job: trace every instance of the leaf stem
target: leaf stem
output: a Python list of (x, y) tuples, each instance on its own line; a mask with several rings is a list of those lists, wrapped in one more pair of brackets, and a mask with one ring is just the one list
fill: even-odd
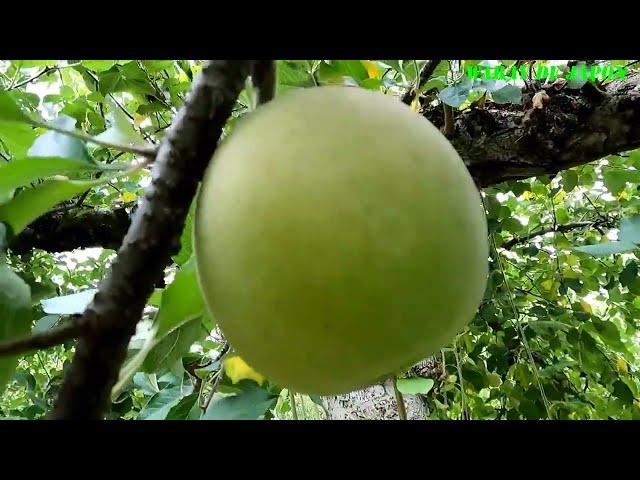
[(400, 420), (407, 420), (407, 416), (406, 409), (403, 396), (397, 387), (397, 383), (398, 377), (394, 375), (393, 382), (393, 386), (396, 399), (397, 403), (397, 407), (398, 413)]

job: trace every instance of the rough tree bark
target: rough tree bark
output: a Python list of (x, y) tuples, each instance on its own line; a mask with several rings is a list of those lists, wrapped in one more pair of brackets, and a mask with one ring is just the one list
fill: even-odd
[[(634, 74), (601, 88), (589, 83), (579, 90), (570, 90), (558, 82), (552, 85), (535, 85), (536, 90), (525, 92), (523, 105), (498, 105), (487, 103), (485, 108), (471, 108), (456, 115), (451, 141), (480, 188), (511, 180), (543, 175), (553, 175), (564, 169), (594, 161), (607, 155), (640, 148), (640, 75)], [(118, 288), (113, 282), (126, 274), (126, 265), (140, 263), (140, 244), (132, 249), (131, 238), (121, 241), (130, 228), (140, 230), (145, 222), (144, 214), (134, 216), (133, 226), (128, 214), (122, 209), (81, 214), (71, 209), (41, 217), (11, 243), (10, 247), (14, 253), (26, 253), (35, 247), (52, 252), (97, 246), (116, 249), (122, 242), (119, 260), (114, 266), (116, 277), (111, 276), (104, 280), (110, 295), (97, 297), (87, 314), (94, 316), (97, 336), (79, 342), (74, 364), (61, 391), (61, 395), (73, 401), (66, 405), (58, 404), (54, 417), (94, 417), (104, 406), (106, 394), (117, 374), (117, 360), (124, 355), (127, 340), (142, 309), (141, 298), (146, 299), (152, 285), (152, 280), (168, 260), (169, 249), (153, 256), (158, 265), (140, 291), (126, 290), (128, 285), (139, 285), (139, 282), (125, 282)], [(392, 388), (379, 385), (347, 396), (325, 399), (330, 418), (392, 418), (397, 416)], [(211, 146), (191, 152), (178, 135), (179, 128), (164, 142), (165, 165), (177, 159), (166, 152), (176, 143), (183, 156), (196, 160), (198, 174), (192, 176), (188, 182), (187, 194), (193, 193), (195, 180), (202, 168), (202, 152), (213, 150)], [(188, 206), (186, 191), (177, 192), (173, 184), (156, 193), (167, 196), (171, 191), (186, 198), (179, 208), (178, 222), (170, 226), (172, 232), (182, 224), (181, 218)], [(444, 123), (442, 107), (426, 107), (423, 114), (440, 128)], [(409, 397), (407, 403), (410, 418), (424, 418), (425, 412), (419, 399)], [(125, 312), (112, 312), (113, 295), (132, 299), (131, 307)], [(148, 252), (156, 247), (152, 236), (161, 234), (156, 225), (144, 238), (148, 243), (142, 259), (149, 258)], [(115, 331), (99, 324), (98, 320), (112, 319), (121, 316)], [(205, 123), (210, 120), (211, 110), (202, 113), (198, 121)], [(80, 401), (79, 389), (87, 389), (91, 394)], [(543, 102), (534, 94), (543, 89), (547, 92)], [(237, 73), (235, 88), (240, 88), (241, 73)], [(164, 219), (159, 225), (164, 229), (172, 221)], [(168, 176), (161, 180), (154, 174), (155, 182), (167, 182)], [(95, 366), (88, 368), (90, 355)], [(222, 125), (215, 125), (210, 131), (218, 130)], [(228, 92), (227, 104), (234, 96)]]
[(71, 366), (66, 373), (53, 410), (48, 418), (54, 419), (100, 419), (108, 404), (110, 393), (126, 355), (127, 347), (148, 299), (171, 257), (180, 247), (180, 238), (185, 219), (200, 180), (217, 144), (225, 124), (250, 72), (253, 61), (212, 61), (206, 63), (158, 150), (153, 168), (151, 185), (145, 192), (144, 201), (136, 212), (112, 266), (91, 303), (82, 315), (81, 322), (89, 328), (78, 341)]
[[(553, 175), (562, 170), (597, 160), (607, 155), (634, 149), (640, 147), (640, 75), (634, 73), (623, 80), (611, 82), (604, 90), (589, 83), (579, 90), (572, 90), (556, 85), (537, 85), (548, 93), (549, 99), (536, 108), (532, 104), (534, 91), (525, 92), (522, 105), (496, 105), (488, 102), (485, 108), (472, 108), (458, 114), (455, 120), (455, 131), (450, 140), (460, 154), (479, 187), (486, 187), (506, 181), (542, 175)], [(129, 225), (129, 219), (120, 207), (109, 212), (79, 213), (73, 209), (43, 216), (12, 241), (11, 246), (14, 253), (23, 253), (35, 248), (53, 252), (97, 246), (117, 249)], [(427, 107), (423, 114), (440, 128), (444, 123), (442, 107)]]

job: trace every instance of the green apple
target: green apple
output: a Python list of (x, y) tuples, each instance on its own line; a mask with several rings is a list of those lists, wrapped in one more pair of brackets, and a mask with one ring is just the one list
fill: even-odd
[(340, 394), (363, 388), (442, 349), (472, 319), (484, 293), (488, 269), (487, 224), (478, 191), (462, 160), (448, 141), (430, 122), (393, 97), (358, 88), (333, 86), (291, 90), (247, 115), (220, 145), (205, 176), (197, 204), (194, 245), (200, 286), (208, 306), (231, 345), (252, 367), (272, 381), (298, 391), (322, 395)]

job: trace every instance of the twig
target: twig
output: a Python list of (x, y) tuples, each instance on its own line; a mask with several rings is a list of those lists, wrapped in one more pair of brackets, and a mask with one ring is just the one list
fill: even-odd
[(78, 341), (73, 361), (66, 374), (49, 419), (101, 419), (108, 405), (110, 394), (126, 356), (128, 345), (148, 299), (174, 253), (180, 249), (180, 240), (186, 217), (203, 174), (215, 150), (223, 128), (250, 72), (253, 61), (216, 60), (206, 62), (200, 74), (193, 83), (191, 91), (159, 147), (153, 169), (152, 182), (145, 193), (143, 201), (133, 216), (129, 230), (107, 275), (100, 284), (98, 291), (82, 316), (81, 322), (90, 326), (90, 332)]
[(68, 130), (43, 122), (33, 121), (34, 125), (63, 134), (105, 147), (146, 157), (151, 158), (155, 157), (157, 150), (153, 147), (129, 146), (102, 141), (81, 132)]
[(19, 88), (28, 84), (34, 81), (40, 77), (50, 72), (54, 71), (58, 69), (58, 67), (49, 67), (47, 66), (40, 72), (34, 76), (18, 84), (12, 86), (7, 90), (11, 90)]
[(160, 98), (165, 96), (160, 89), (155, 81), (151, 77), (143, 62), (138, 59), (137, 63), (140, 68), (145, 74), (149, 82), (153, 87), (156, 93), (155, 98), (166, 108), (170, 111), (174, 111), (174, 108), (166, 102), (165, 98)]
[(47, 348), (63, 343), (68, 340), (77, 338), (87, 330), (80, 321), (72, 321), (60, 327), (43, 332), (8, 340), (0, 343), (0, 357), (16, 355)]
[(409, 89), (402, 97), (402, 102), (408, 105), (412, 103), (419, 91), (422, 86), (426, 83), (433, 73), (441, 61), (442, 60), (429, 60), (423, 67), (419, 75), (419, 79), (414, 88)]
[(48, 379), (49, 384), (50, 383), (52, 379), (43, 361), (39, 351), (35, 353), (38, 359), (40, 364), (44, 371)]
[(606, 219), (605, 220), (589, 221), (578, 222), (560, 225), (540, 229), (519, 237), (515, 237), (503, 244), (500, 248), (509, 249), (518, 244), (527, 242), (533, 238), (551, 233), (564, 233), (572, 230), (589, 227), (604, 226), (611, 226), (610, 220)]

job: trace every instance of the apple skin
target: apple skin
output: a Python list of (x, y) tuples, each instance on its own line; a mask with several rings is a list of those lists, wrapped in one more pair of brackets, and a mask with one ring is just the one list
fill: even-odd
[(444, 348), (473, 317), (484, 294), (488, 271), (487, 223), (478, 191), (462, 160), (448, 141), (430, 122), (393, 97), (359, 88), (328, 86), (289, 91), (244, 117), (218, 149), (206, 173), (197, 203), (194, 244), (199, 281), (206, 303), (228, 341), (251, 366), (272, 381), (296, 391), (321, 395), (336, 395), (362, 389)]

